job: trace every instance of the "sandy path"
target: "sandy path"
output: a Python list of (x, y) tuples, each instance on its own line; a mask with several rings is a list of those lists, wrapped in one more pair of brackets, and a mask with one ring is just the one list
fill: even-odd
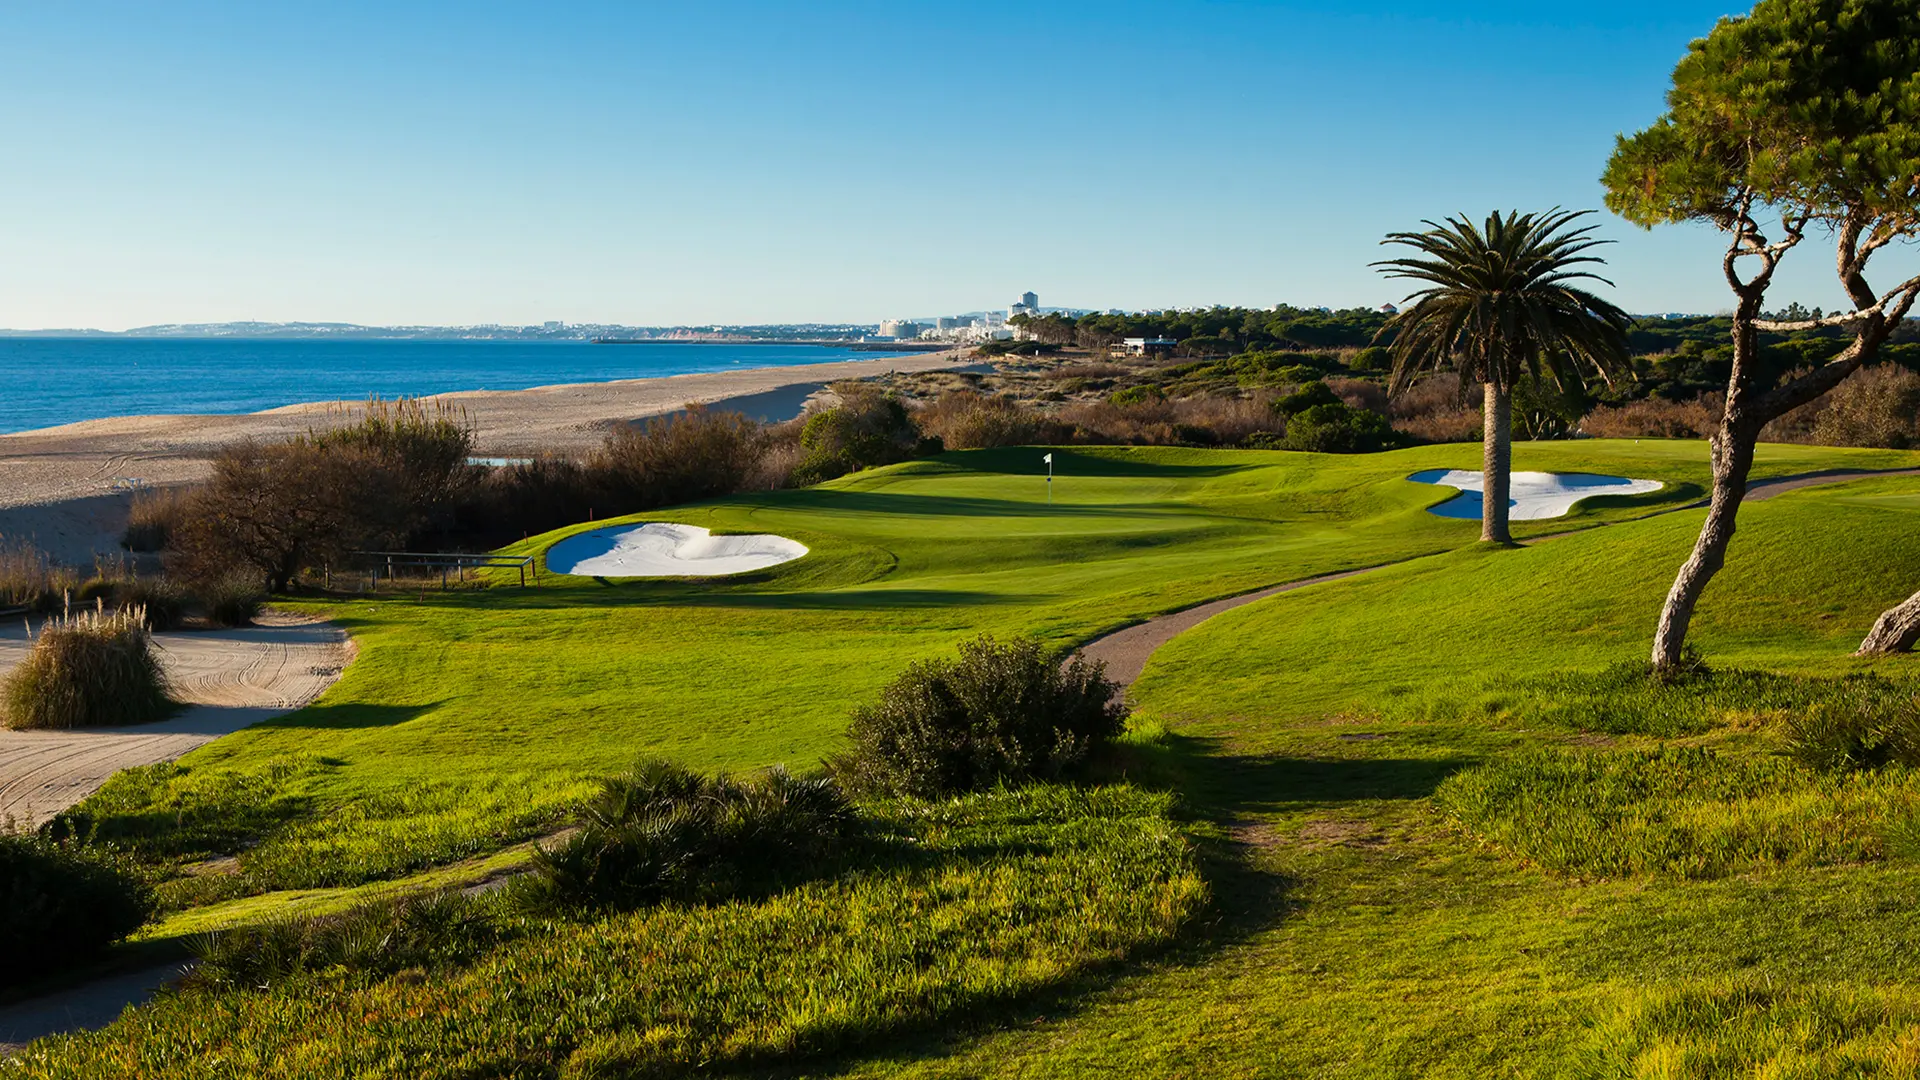
[[(225, 445), (245, 438), (280, 439), (333, 423), (352, 403), (312, 402), (244, 415), (155, 415), (101, 419), (0, 436), (0, 537), (30, 540), (62, 562), (87, 568), (95, 551), (113, 551), (126, 516), (128, 484), (163, 485), (198, 481), (208, 474), (210, 457)], [(807, 399), (833, 381), (970, 366), (975, 363), (958, 350), (903, 356), (596, 383), (554, 385), (525, 390), (456, 392), (429, 399), (463, 410), (476, 432), (476, 454), (505, 457), (581, 452), (598, 445), (610, 427), (701, 403), (741, 411), (756, 419), (784, 420), (800, 414)]]
[[(1089, 659), (1106, 662), (1108, 678), (1124, 687), (1133, 685), (1156, 650), (1173, 638), (1220, 613), (1285, 592), (1368, 573), (1395, 564), (1391, 563), (1304, 579), (1220, 599), (1148, 620), (1087, 642), (1080, 651)], [(1784, 492), (1871, 477), (1920, 476), (1920, 469), (1888, 470), (1827, 470), (1751, 482), (1744, 501), (1761, 501)], [(1654, 512), (1633, 521), (1708, 505), (1703, 500)], [(1537, 537), (1528, 543), (1540, 543), (1587, 531), (1583, 529)]]
[[(169, 721), (135, 727), (52, 732), (0, 730), (0, 823), (9, 818), (22, 825), (37, 825), (87, 796), (119, 769), (171, 760), (218, 737), (309, 704), (338, 678), (353, 651), (345, 632), (331, 624), (285, 613), (265, 612), (251, 628), (172, 632), (154, 635), (177, 698), (189, 706)], [(11, 670), (26, 654), (24, 625), (0, 627), (0, 675)]]

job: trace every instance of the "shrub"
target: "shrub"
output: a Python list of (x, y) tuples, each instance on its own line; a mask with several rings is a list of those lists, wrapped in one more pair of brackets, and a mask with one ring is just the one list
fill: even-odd
[(682, 412), (615, 429), (588, 465), (594, 487), (603, 493), (604, 507), (609, 515), (680, 503), (740, 490), (757, 464), (762, 442), (761, 427), (738, 412), (713, 412), (697, 405)]
[(829, 763), (833, 773), (854, 790), (933, 796), (1063, 776), (1123, 731), (1126, 712), (1117, 685), (1104, 678), (1104, 666), (1076, 656), (1065, 666), (1035, 638), (1017, 638), (1003, 643), (988, 635), (961, 643), (957, 659), (916, 662), (882, 692), (879, 701), (855, 710), (849, 732), (852, 748)]
[(13, 988), (88, 958), (141, 926), (154, 911), (153, 895), (143, 882), (110, 858), (73, 844), (62, 844), (25, 834), (0, 833), (0, 957), (0, 988)]
[(1328, 378), (1325, 383), (1341, 402), (1351, 407), (1388, 415), (1390, 407), (1385, 387), (1373, 380), (1357, 378)]
[(1354, 371), (1371, 373), (1388, 371), (1392, 366), (1391, 351), (1385, 346), (1369, 346), (1355, 351), (1348, 359), (1348, 366)]
[(1323, 380), (1313, 380), (1278, 398), (1273, 403), (1272, 408), (1278, 414), (1288, 418), (1314, 407), (1345, 404)]
[(1393, 447), (1401, 441), (1387, 418), (1369, 411), (1355, 409), (1338, 401), (1334, 403), (1314, 405), (1290, 417), (1282, 445), (1284, 449), (1325, 453), (1369, 453)]
[(844, 383), (834, 386), (841, 403), (813, 414), (805, 423), (800, 440), (805, 456), (795, 475), (800, 483), (816, 483), (861, 469), (896, 463), (920, 454), (935, 453), (941, 448), (934, 442), (926, 441), (898, 398), (866, 384)]
[(1920, 443), (1920, 374), (1893, 364), (1880, 364), (1857, 371), (1829, 393), (1812, 429), (1811, 440), (1819, 445), (1908, 449)]
[(367, 903), (337, 915), (288, 919), (210, 932), (192, 940), (189, 947), (198, 961), (190, 985), (212, 989), (262, 989), (307, 972), (339, 968), (382, 977), (415, 968), (444, 968), (468, 963), (502, 940), (502, 928), (487, 914), (485, 902), (452, 891), (410, 895)]
[(1920, 766), (1920, 705), (1911, 694), (1892, 696), (1886, 694), (1878, 680), (1851, 680), (1826, 700), (1815, 701), (1787, 715), (1785, 742), (1788, 752), (1803, 764), (1825, 771), (1858, 771), (1895, 765)]
[(146, 723), (164, 718), (174, 707), (166, 692), (164, 675), (153, 652), (143, 610), (136, 607), (113, 612), (102, 609), (49, 621), (41, 630), (23, 662), (0, 683), (7, 726), (17, 729), (58, 729)]
[(327, 564), (344, 564), (355, 549), (402, 546), (414, 537), (450, 527), (476, 473), (465, 461), (471, 449), (472, 433), (445, 412), (430, 412), (416, 401), (371, 402), (358, 422), (276, 443), (243, 442), (226, 447), (213, 460), (213, 476), (189, 498), (181, 520), (171, 527), (172, 567), (194, 584), (217, 582), (244, 570), (271, 591), (284, 591), (305, 571)]
[(1656, 398), (1649, 398), (1614, 406), (1602, 406), (1591, 410), (1580, 423), (1579, 429), (1587, 435), (1600, 438), (1709, 438), (1718, 430), (1720, 410), (1715, 395), (1684, 402), (1674, 402)]
[(1063, 442), (1072, 434), (1037, 411), (1009, 397), (959, 390), (946, 393), (916, 413), (914, 419), (923, 432), (939, 438), (946, 449), (962, 450)]
[(1464, 387), (1456, 374), (1448, 372), (1427, 377), (1391, 399), (1388, 410), (1395, 429), (1413, 438), (1428, 442), (1472, 442), (1481, 440), (1483, 422), (1480, 407), (1468, 403), (1467, 391), (1478, 387)]
[(1163, 400), (1168, 396), (1160, 386), (1153, 384), (1144, 384), (1115, 391), (1109, 395), (1108, 399), (1111, 404), (1121, 407), (1144, 404)]
[(208, 619), (216, 625), (230, 627), (250, 625), (266, 598), (255, 578), (244, 574), (229, 574), (200, 585), (196, 593)]
[(190, 512), (192, 488), (174, 486), (143, 490), (134, 494), (130, 505), (128, 521), (120, 540), (121, 546), (130, 551), (141, 553), (158, 553), (167, 548), (174, 533)]
[(402, 545), (414, 515), (399, 500), (407, 485), (390, 461), (366, 447), (348, 444), (326, 444), (305, 437), (268, 445), (248, 440), (225, 448), (214, 458), (212, 478), (193, 496), (189, 515), (174, 534), (169, 567), (196, 584), (217, 581), (244, 571), (271, 591), (285, 591), (304, 570), (330, 563), (344, 563), (354, 549)]
[(523, 538), (586, 520), (595, 508), (594, 480), (582, 463), (568, 458), (542, 457), (523, 462), (482, 469), (458, 515), (462, 531), (467, 537), (479, 537), (484, 546)]
[(798, 778), (778, 768), (748, 782), (704, 776), (663, 760), (644, 760), (626, 776), (606, 781), (601, 792), (587, 804), (581, 829), (559, 845), (537, 851), (534, 874), (517, 889), (522, 899), (533, 907), (566, 910), (617, 910), (674, 900), (709, 902), (763, 893), (816, 874), (837, 856), (858, 825), (853, 809), (832, 778)]

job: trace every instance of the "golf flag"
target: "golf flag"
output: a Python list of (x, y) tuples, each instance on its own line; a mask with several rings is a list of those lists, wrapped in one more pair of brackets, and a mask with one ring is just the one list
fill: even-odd
[(1053, 455), (1050, 452), (1043, 457), (1043, 461), (1051, 466), (1053, 459)]

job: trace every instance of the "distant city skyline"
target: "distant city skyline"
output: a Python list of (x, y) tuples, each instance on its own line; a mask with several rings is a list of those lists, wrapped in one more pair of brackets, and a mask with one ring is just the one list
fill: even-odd
[[(345, 3), (312, 10), (232, 3), (13, 5), (1, 10), (0, 327), (117, 329), (167, 323), (326, 321), (378, 325), (669, 325), (864, 322), (1004, 298), (1009, 284), (1105, 311), (1212, 305), (1374, 307), (1405, 295), (1370, 269), (1382, 235), (1444, 214), (1602, 204), (1598, 177), (1615, 137), (1658, 116), (1673, 63), (1730, 5), (1699, 0), (1635, 0), (1583, 8), (1481, 0), (1445, 6), (1371, 0), (1364, 3), (846, 5), (583, 3), (537, 8)], [(1603, 214), (1613, 298), (1632, 311), (1721, 311), (1729, 305), (1710, 229), (1639, 230)], [(1805, 249), (1783, 270), (1774, 295), (1815, 307), (1841, 303), (1827, 258)], [(1904, 277), (1915, 255), (1903, 250), (1880, 273)]]

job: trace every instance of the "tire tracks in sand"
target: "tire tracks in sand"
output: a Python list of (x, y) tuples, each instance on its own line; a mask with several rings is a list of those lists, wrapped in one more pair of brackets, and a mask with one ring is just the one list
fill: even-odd
[[(268, 610), (245, 628), (157, 633), (154, 638), (173, 696), (186, 707), (170, 719), (149, 725), (67, 731), (0, 731), (0, 825), (35, 827), (89, 795), (120, 769), (172, 760), (219, 737), (308, 705), (337, 680), (355, 651), (345, 631), (323, 620)], [(28, 645), (24, 623), (0, 629), (0, 676), (12, 670), (26, 656)]]

